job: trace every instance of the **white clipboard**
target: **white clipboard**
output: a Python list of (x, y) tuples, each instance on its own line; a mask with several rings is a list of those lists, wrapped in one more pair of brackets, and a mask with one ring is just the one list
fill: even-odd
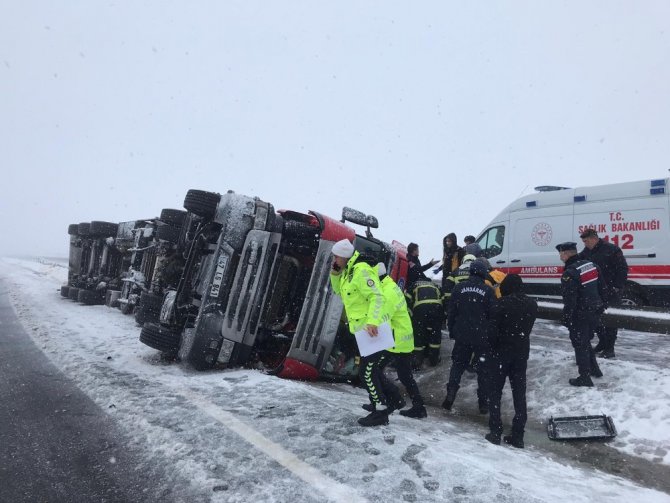
[(392, 330), (389, 323), (385, 322), (378, 326), (378, 335), (373, 337), (364, 329), (354, 332), (360, 355), (364, 357), (389, 348), (393, 347), (395, 343)]

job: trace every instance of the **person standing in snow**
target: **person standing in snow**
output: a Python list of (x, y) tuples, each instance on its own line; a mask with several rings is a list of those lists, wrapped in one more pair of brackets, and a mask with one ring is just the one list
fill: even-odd
[(586, 260), (580, 260), (577, 254), (576, 243), (572, 242), (565, 242), (555, 246), (565, 266), (561, 281), (561, 288), (564, 306), (562, 317), (562, 324), (568, 328), (571, 342), (575, 352), (575, 357), (580, 377), (569, 379), (569, 385), (593, 387), (591, 376), (602, 377), (602, 373), (597, 363), (594, 350), (591, 344), (591, 340), (599, 323), (600, 317), (604, 309), (604, 285), (598, 268), (593, 262)]
[[(377, 266), (381, 287), (384, 298), (384, 303), (386, 314), (392, 327), (395, 344), (388, 351), (397, 372), (398, 378), (405, 388), (412, 402), (412, 408), (405, 410), (400, 410), (400, 414), (404, 416), (418, 419), (427, 417), (424, 401), (412, 373), (412, 355), (414, 347), (413, 329), (404, 295), (393, 279), (387, 273), (385, 265), (380, 262)], [(376, 406), (372, 403), (362, 406), (367, 410), (374, 411)], [(397, 405), (398, 409), (404, 407), (405, 401), (401, 399)]]
[(462, 375), (470, 361), (471, 355), (476, 353), (478, 362), (477, 368), (478, 384), (477, 394), (480, 413), (484, 414), (488, 413), (489, 383), (488, 375), (489, 371), (488, 361), (490, 353), (490, 344), (489, 339), (492, 326), (492, 320), (495, 297), (493, 289), (484, 283), (487, 272), (485, 267), (481, 262), (473, 261), (470, 265), (470, 275), (469, 279), (458, 284), (454, 289), (451, 296), (447, 323), (450, 335), (455, 341), (452, 351), (452, 365), (450, 371), (446, 397), (442, 404), (445, 409), (451, 410), (459, 387)]
[[(627, 280), (628, 266), (622, 251), (619, 247), (600, 238), (595, 229), (590, 228), (585, 230), (580, 236), (585, 247), (578, 255), (579, 259), (590, 260), (599, 267), (604, 282), (605, 292), (604, 302), (606, 307), (619, 305), (621, 303), (623, 291)], [(593, 350), (604, 358), (615, 358), (614, 346), (617, 338), (618, 329), (614, 327), (606, 327), (600, 322), (596, 330), (599, 341)]]
[(442, 334), (442, 327), (444, 319), (444, 312), (440, 289), (431, 281), (427, 279), (414, 282), (411, 288), (406, 291), (407, 304), (411, 312), (414, 335), (414, 347), (413, 366), (414, 370), (420, 370), (427, 355), (429, 364), (434, 367), (439, 363), (440, 357)]
[(489, 424), (490, 432), (484, 437), (491, 443), (499, 445), (503, 431), (501, 416), (501, 395), (507, 378), (509, 378), (512, 394), (515, 414), (512, 423), (512, 434), (504, 437), (504, 442), (518, 448), (524, 448), (524, 430), (527, 418), (526, 391), (526, 372), (530, 346), (529, 337), (537, 316), (538, 307), (536, 301), (522, 293), (523, 283), (521, 277), (515, 274), (505, 276), (500, 285), (501, 298), (496, 304), (494, 311), (494, 322), (495, 328), (492, 332), (491, 343), (490, 374)]
[(442, 265), (438, 268), (437, 272), (442, 271), (442, 288), (444, 293), (446, 279), (450, 273), (459, 268), (465, 255), (465, 251), (457, 243), (457, 238), (455, 233), (448, 233), (443, 240), (443, 254)]
[[(378, 326), (385, 321), (384, 300), (376, 270), (360, 258), (360, 254), (346, 238), (333, 244), (332, 252), (334, 256), (330, 274), (330, 281), (334, 293), (342, 298), (351, 334), (364, 329), (373, 337), (378, 336)], [(380, 351), (361, 359), (361, 373), (369, 395), (370, 403), (375, 405), (375, 409), (369, 415), (358, 420), (362, 426), (374, 426), (388, 424), (388, 416), (403, 405), (399, 389), (384, 376), (383, 368), (390, 358), (388, 351)]]
[(415, 282), (421, 280), (428, 281), (428, 277), (423, 273), (428, 269), (438, 262), (438, 261), (432, 259), (426, 265), (422, 265), (419, 259), (419, 245), (415, 243), (410, 243), (407, 247), (407, 254), (408, 266), (406, 290), (410, 290)]

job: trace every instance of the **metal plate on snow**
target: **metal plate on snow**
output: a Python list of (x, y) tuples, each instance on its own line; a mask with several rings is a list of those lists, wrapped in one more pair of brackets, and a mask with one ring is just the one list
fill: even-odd
[(551, 418), (547, 426), (548, 437), (553, 440), (584, 440), (607, 439), (614, 438), (617, 434), (616, 429), (610, 416), (602, 415), (595, 415), (591, 416), (580, 416)]

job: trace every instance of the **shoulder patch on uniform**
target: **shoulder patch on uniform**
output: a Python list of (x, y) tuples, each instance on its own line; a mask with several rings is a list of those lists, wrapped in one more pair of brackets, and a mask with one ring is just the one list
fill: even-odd
[(374, 281), (372, 279), (368, 279), (367, 281), (367, 285), (370, 287), (373, 287), (374, 285)]

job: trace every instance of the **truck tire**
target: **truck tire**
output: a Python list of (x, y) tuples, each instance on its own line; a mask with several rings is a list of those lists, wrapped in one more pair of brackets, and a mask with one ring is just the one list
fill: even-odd
[(80, 289), (78, 293), (78, 302), (87, 305), (96, 305), (104, 303), (104, 299), (99, 291), (88, 290), (84, 289)]
[(74, 287), (70, 287), (68, 291), (68, 297), (70, 300), (77, 301), (78, 299), (79, 288)]
[(68, 234), (71, 235), (77, 235), (78, 233), (79, 224), (70, 224), (68, 227)]
[(65, 298), (69, 298), (69, 289), (70, 289), (69, 285), (63, 285), (65, 286), (61, 286), (60, 293), (61, 296)]
[(179, 344), (181, 332), (172, 328), (162, 326), (157, 323), (145, 323), (142, 328), (140, 336), (140, 341), (150, 347), (163, 352), (176, 354)]
[(135, 320), (139, 325), (143, 325), (146, 323), (157, 322), (159, 321), (161, 309), (163, 301), (163, 296), (143, 291), (140, 295), (139, 303), (136, 307), (135, 312)]
[(97, 221), (92, 221), (90, 224), (90, 234), (94, 236), (101, 237), (116, 237), (118, 230), (118, 224), (109, 222)]
[(184, 208), (194, 214), (209, 220), (214, 217), (219, 202), (221, 197), (220, 194), (216, 193), (193, 189), (192, 189), (187, 192), (184, 202)]
[(156, 232), (156, 237), (160, 240), (168, 242), (174, 244), (178, 244), (181, 233), (181, 227), (177, 227), (166, 224), (162, 225), (158, 225)]
[(86, 236), (90, 235), (90, 223), (84, 222), (79, 224), (78, 225), (78, 235), (82, 236)]
[(164, 223), (172, 225), (176, 227), (181, 227), (185, 219), (187, 212), (182, 210), (170, 209), (162, 209), (159, 220)]

